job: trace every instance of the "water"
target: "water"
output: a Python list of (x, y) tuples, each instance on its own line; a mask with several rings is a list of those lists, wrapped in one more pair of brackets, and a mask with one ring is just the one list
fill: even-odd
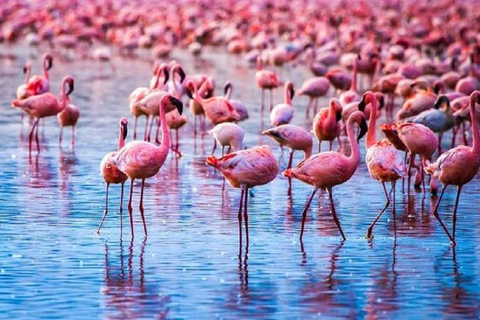
[[(316, 196), (308, 214), (303, 247), (298, 240), (303, 208), (312, 187), (294, 180), (292, 196), (287, 195), (288, 181), (280, 176), (268, 185), (256, 188), (249, 202), (250, 247), (239, 254), (237, 211), (240, 191), (227, 186), (222, 193), (222, 177), (203, 163), (212, 146), (211, 137), (193, 139), (192, 117), (186, 109), (191, 122), (180, 131), (182, 158), (169, 157), (157, 176), (146, 181), (145, 206), (149, 236), (145, 240), (138, 209), (139, 185), (134, 190), (135, 239), (131, 241), (126, 210), (121, 231), (118, 206), (120, 186), (110, 187), (110, 213), (99, 236), (95, 232), (104, 208), (105, 185), (97, 169), (104, 153), (115, 150), (120, 116), (128, 116), (132, 128), (133, 120), (128, 111), (127, 97), (134, 88), (147, 84), (151, 74), (151, 63), (140, 59), (116, 58), (117, 76), (110, 78), (102, 77), (93, 61), (63, 61), (57, 58), (51, 71), (52, 91), (58, 93), (63, 75), (70, 74), (77, 80), (71, 101), (81, 109), (75, 149), (69, 144), (70, 130), (66, 130), (62, 149), (58, 147), (58, 126), (55, 118), (46, 119), (40, 130), (41, 152), (28, 155), (28, 123), (21, 125), (18, 111), (10, 107), (16, 88), (22, 81), (21, 69), (26, 53), (18, 48), (19, 60), (1, 61), (0, 82), (0, 126), (2, 153), (0, 160), (0, 242), (0, 312), (7, 318), (160, 318), (406, 318), (478, 318), (480, 313), (479, 284), (479, 182), (477, 177), (463, 188), (458, 215), (457, 246), (454, 251), (432, 212), (436, 200), (417, 192), (409, 196), (397, 188), (397, 241), (393, 237), (393, 222), (389, 208), (374, 229), (375, 239), (370, 244), (364, 237), (368, 226), (382, 207), (385, 201), (381, 184), (371, 179), (363, 162), (351, 180), (333, 189), (335, 204), (347, 240), (343, 243), (331, 217), (327, 193)], [(287, 161), (273, 142), (258, 134), (269, 125), (266, 114), (261, 121), (259, 113), (260, 93), (253, 83), (254, 70), (238, 64), (219, 52), (207, 51), (204, 64), (194, 64), (184, 52), (178, 51), (173, 55), (184, 64), (187, 73), (202, 72), (214, 75), (219, 88), (228, 78), (234, 85), (233, 97), (244, 101), (250, 110), (250, 119), (241, 125), (247, 130), (246, 145), (270, 144), (284, 169)], [(456, 191), (450, 186), (440, 207), (441, 215), (450, 229)], [(305, 67), (300, 66), (283, 71), (284, 77), (293, 80), (297, 88), (309, 74)], [(307, 99), (298, 97), (293, 100), (296, 111), (294, 123), (309, 127), (304, 115)], [(283, 100), (283, 93), (279, 89), (275, 95), (275, 102)], [(39, 73), (39, 59), (34, 61), (34, 74)], [(366, 155), (362, 141), (362, 158)], [(303, 157), (296, 153), (295, 162)]]

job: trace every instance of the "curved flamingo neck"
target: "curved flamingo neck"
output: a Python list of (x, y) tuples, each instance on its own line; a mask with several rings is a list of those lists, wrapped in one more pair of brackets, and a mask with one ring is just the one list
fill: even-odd
[(377, 101), (374, 95), (370, 93), (367, 97), (371, 105), (370, 108), (371, 108), (369, 121), (368, 126), (368, 130), (366, 140), (366, 147), (367, 149), (374, 145), (376, 141), (376, 129), (377, 107)]
[(30, 77), (31, 71), (31, 67), (29, 66), (26, 67), (25, 78), (25, 84), (28, 84), (28, 81)]
[(199, 94), (197, 86), (194, 82), (192, 82), (193, 92), (192, 97), (193, 95), (194, 100), (200, 104), (201, 105), (203, 105), (204, 100), (201, 94)]
[(43, 64), (43, 74), (46, 79), (49, 80), (48, 68), (47, 63), (48, 65), (48, 60), (46, 59), (44, 59)]
[(353, 123), (357, 121), (357, 117), (350, 117), (347, 122), (347, 135), (350, 143), (351, 149), (351, 153), (349, 157), (348, 158), (353, 162), (358, 164), (360, 161), (360, 154), (359, 145), (355, 137), (353, 126)]
[(225, 93), (224, 97), (226, 100), (230, 100), (231, 95), (233, 90), (231, 83), (228, 87), (226, 92)]
[(161, 103), (159, 108), (161, 109), (159, 110), (160, 116), (160, 121), (162, 132), (162, 137), (161, 144), (159, 147), (160, 152), (168, 154), (168, 151), (170, 147), (170, 138), (166, 117), (165, 104)]
[(123, 147), (125, 143), (124, 136), (124, 129), (122, 124), (120, 124), (120, 130), (118, 142), (118, 149), (119, 151)]
[(478, 98), (480, 95), (480, 91), (473, 91), (475, 92), (471, 94), (470, 99), (470, 112), (472, 127), (473, 141), (472, 152), (478, 157), (476, 158), (480, 158), (480, 136), (478, 123), (476, 119), (475, 112), (475, 108), (477, 100), (478, 102)]
[(285, 84), (284, 93), (284, 103), (288, 105), (292, 105), (290, 91), (290, 86), (288, 83), (286, 86)]
[(328, 118), (331, 119), (335, 119), (336, 121), (336, 103), (335, 98), (332, 98), (329, 103), (329, 109)]
[(354, 59), (353, 69), (353, 73), (352, 75), (353, 77), (350, 89), (352, 91), (357, 91), (357, 73), (358, 65), (357, 67), (358, 61), (357, 63), (357, 58)]

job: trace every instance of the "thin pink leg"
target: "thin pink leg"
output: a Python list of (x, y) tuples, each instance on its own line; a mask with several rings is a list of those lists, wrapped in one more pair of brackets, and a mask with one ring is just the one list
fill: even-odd
[[(442, 188), (442, 190), (440, 196), (436, 205), (433, 213), (435, 217), (439, 222), (447, 235), (453, 244), (454, 240), (453, 238), (450, 234), (448, 230), (444, 224), (438, 213), (438, 208), (443, 196), (444, 192), (446, 188), (446, 186), (445, 184)], [(458, 193), (459, 195), (459, 192)]]
[(98, 228), (97, 227), (96, 233), (99, 234), (101, 228), (106, 217), (108, 213), (108, 192), (110, 183), (106, 183), (106, 191), (105, 204), (105, 208), (104, 213)]
[(386, 189), (385, 184), (386, 183), (382, 182), (382, 186), (387, 200), (385, 205), (384, 207), (377, 216), (369, 227), (367, 231), (366, 239), (372, 239), (373, 237), (372, 235), (373, 229), (375, 225), (378, 220), (388, 207), (390, 203), (390, 201), (387, 190)]
[(131, 184), (129, 200), (128, 207), (130, 221), (131, 231), (131, 237), (133, 240), (134, 236), (133, 219), (133, 210), (132, 203), (133, 191), (134, 179), (131, 179)]
[(74, 146), (75, 142), (75, 126), (72, 126), (72, 134), (71, 132), (72, 138), (71, 143), (72, 147)]
[(145, 179), (142, 179), (141, 186), (140, 200), (140, 204), (139, 207), (143, 224), (145, 233), (146, 238), (148, 236), (146, 224), (144, 215), (143, 198), (144, 191)]
[(241, 195), (239, 205), (238, 217), (239, 227), (239, 243), (241, 249), (242, 243), (242, 212), (243, 200), (245, 191), (244, 188), (241, 188)]
[(288, 164), (287, 169), (290, 169), (292, 165), (293, 157), (293, 149), (290, 149), (290, 153), (289, 160)]
[(312, 200), (314, 196), (318, 189), (319, 188), (315, 187), (312, 192), (306, 204), (302, 214), (302, 220), (300, 236), (300, 242), (302, 242), (303, 237), (304, 227), (307, 215), (307, 212), (310, 206)]
[(124, 191), (124, 187), (125, 183), (123, 181), (121, 184), (121, 193), (120, 206), (119, 210), (120, 214), (120, 225), (121, 231), (123, 228), (123, 205)]
[(248, 200), (248, 187), (245, 187), (244, 200), (244, 216), (246, 235), (246, 245), (248, 249), (249, 243), (249, 237), (248, 220), (248, 214), (247, 210), (248, 206), (247, 202)]
[(134, 123), (133, 138), (135, 141), (137, 137), (137, 128), (138, 116), (135, 116)]
[(346, 238), (341, 227), (340, 222), (336, 214), (334, 203), (333, 201), (332, 188), (327, 188), (327, 193), (328, 191), (331, 206), (332, 214), (335, 224), (336, 222), (337, 227), (339, 230), (344, 241)]
[(458, 186), (457, 189), (457, 193), (454, 210), (453, 217), (453, 228), (452, 235), (453, 233), (452, 245), (454, 246), (456, 245), (455, 238), (456, 225), (457, 215), (457, 210), (462, 186)]
[(62, 142), (63, 136), (63, 126), (60, 126), (59, 140), (59, 144), (63, 143)]

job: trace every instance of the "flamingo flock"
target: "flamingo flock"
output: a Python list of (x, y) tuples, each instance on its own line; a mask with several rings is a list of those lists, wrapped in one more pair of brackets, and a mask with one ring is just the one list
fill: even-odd
[[(19, 84), (12, 105), (30, 116), (29, 152), (35, 139), (37, 153), (41, 151), (38, 135), (39, 120), (56, 115), (60, 126), (59, 143), (63, 143), (63, 127), (72, 127), (72, 147), (80, 109), (69, 102), (75, 81), (70, 74), (63, 78), (60, 97), (51, 94), (50, 73), (54, 59), (94, 59), (112, 65), (111, 77), (116, 77), (115, 56), (151, 61), (153, 77), (138, 85), (125, 100), (125, 117), (121, 117), (117, 151), (109, 153), (101, 160), (100, 171), (106, 185), (105, 207), (98, 233), (108, 213), (109, 184), (121, 184), (121, 214), (124, 184), (129, 179), (131, 184), (128, 205), (132, 239), (134, 235), (133, 193), (134, 181), (141, 180), (139, 210), (146, 237), (147, 226), (143, 201), (146, 179), (158, 175), (171, 150), (178, 158), (182, 157), (179, 132), (191, 125), (190, 119), (182, 112), (186, 104), (193, 119), (193, 138), (197, 139), (197, 118), (201, 119), (201, 140), (206, 132), (213, 137), (212, 155), (205, 158), (205, 166), (212, 166), (234, 188), (240, 188), (238, 216), (240, 245), (242, 240), (244, 222), (247, 247), (249, 243), (248, 202), (250, 189), (267, 184), (276, 179), (288, 178), (291, 193), (292, 178), (313, 186), (313, 190), (304, 207), (299, 238), (303, 241), (308, 210), (317, 191), (324, 188), (328, 193), (332, 217), (343, 240), (347, 239), (336, 211), (332, 190), (350, 180), (362, 163), (359, 141), (366, 134), (364, 162), (371, 177), (381, 183), (386, 202), (366, 231), (366, 239), (372, 240), (374, 226), (392, 202), (393, 234), (396, 238), (396, 187), (399, 180), (407, 179), (407, 194), (410, 195), (411, 177), (415, 174), (414, 187), (423, 186), (423, 194), (437, 195), (439, 181), (443, 186), (432, 213), (454, 246), (458, 206), (462, 187), (476, 176), (480, 163), (480, 135), (478, 130), (480, 95), (480, 46), (478, 8), (468, 1), (450, 7), (447, 3), (384, 1), (378, 7), (361, 2), (344, 7), (308, 1), (289, 6), (289, 15), (281, 14), (286, 8), (280, 4), (251, 0), (246, 1), (249, 5), (228, 1), (211, 9), (219, 14), (206, 15), (203, 5), (189, 2), (188, 10), (179, 3), (162, 1), (155, 7), (145, 0), (132, 4), (89, 0), (81, 6), (83, 19), (75, 19), (80, 8), (61, 1), (55, 13), (46, 9), (36, 14), (30, 4), (9, 0), (0, 11), (0, 42), (4, 43), (5, 59), (12, 57), (11, 48), (23, 38), (35, 47), (32, 56), (45, 51), (41, 63), (43, 75), (32, 75), (32, 61), (25, 62), (23, 83)], [(222, 95), (215, 94), (217, 80), (210, 74), (190, 73), (182, 62), (172, 58), (175, 49), (189, 52), (197, 65), (201, 64), (209, 47), (223, 47), (230, 58), (257, 69), (251, 72), (251, 89), (258, 93), (259, 103), (231, 99), (232, 87), (241, 87), (237, 79), (229, 79)], [(452, 232), (447, 228), (439, 214), (439, 206), (448, 185), (457, 186)], [(276, 144), (290, 149), (286, 168), (279, 163), (273, 149)], [(291, 67), (306, 67), (313, 74), (299, 82), (290, 77)], [(260, 121), (263, 127), (265, 117), (270, 126), (257, 132), (247, 131), (241, 121)], [(262, 140), (262, 134), (271, 145), (245, 145), (244, 136), (257, 136)], [(126, 144), (128, 115), (133, 116), (133, 139)], [(143, 138), (138, 132), (138, 119), (141, 115), (146, 117)], [(304, 159), (299, 163), (294, 163), (293, 153), (303, 151)], [(451, 130), (452, 140), (448, 148), (441, 138)], [(329, 141), (329, 151), (321, 151), (321, 141)], [(221, 157), (215, 157), (217, 143), (223, 148)], [(260, 120), (248, 117), (258, 108)], [(455, 138), (459, 130), (463, 138), (461, 146)], [(306, 126), (296, 125), (298, 119), (305, 119)], [(417, 154), (421, 157), (420, 164), (415, 164)], [(265, 90), (269, 91), (268, 103), (265, 98)], [(379, 114), (385, 104), (385, 115)], [(379, 128), (385, 136), (379, 139)], [(338, 150), (333, 149), (337, 139)]]

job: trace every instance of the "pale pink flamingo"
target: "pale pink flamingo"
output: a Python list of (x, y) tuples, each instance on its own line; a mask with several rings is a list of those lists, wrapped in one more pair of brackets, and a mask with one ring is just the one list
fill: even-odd
[[(347, 132), (351, 147), (351, 153), (348, 157), (338, 152), (330, 151), (316, 154), (303, 161), (294, 168), (285, 170), (283, 174), (284, 176), (298, 179), (313, 186), (314, 188), (306, 204), (302, 214), (302, 222), (300, 236), (300, 241), (302, 241), (307, 212), (314, 196), (318, 189), (326, 189), (329, 195), (330, 202), (333, 218), (344, 241), (346, 239), (337, 216), (333, 200), (332, 188), (349, 180), (355, 172), (360, 162), (360, 153), (358, 141), (367, 131), (367, 125), (365, 117), (362, 112), (356, 111), (349, 118), (347, 122)], [(360, 133), (355, 140), (353, 126), (354, 122), (360, 126)]]
[(397, 150), (391, 142), (386, 138), (376, 142), (376, 115), (378, 107), (378, 102), (373, 92), (367, 91), (363, 96), (362, 100), (359, 105), (359, 110), (363, 111), (366, 104), (371, 103), (371, 114), (369, 120), (369, 126), (366, 141), (366, 147), (367, 151), (365, 159), (370, 175), (375, 179), (381, 182), (387, 200), (384, 207), (377, 216), (368, 229), (366, 237), (371, 240), (373, 228), (377, 221), (388, 207), (390, 203), (390, 199), (384, 182), (390, 182), (393, 190), (393, 208), (392, 212), (394, 224), (394, 231), (396, 235), (395, 210), (395, 185), (397, 180), (405, 175), (405, 165)]
[[(70, 76), (65, 76), (62, 82), (61, 99), (57, 99), (53, 94), (49, 92), (38, 95), (34, 95), (24, 100), (13, 100), (12, 105), (21, 109), (27, 113), (31, 117), (35, 119), (31, 127), (29, 138), (29, 150), (31, 150), (33, 135), (35, 130), (35, 137), (37, 145), (37, 150), (39, 153), (40, 149), (38, 138), (38, 123), (40, 118), (43, 118), (56, 115), (64, 109), (68, 101), (67, 96), (74, 90), (74, 79)], [(66, 87), (68, 84), (68, 92)]]
[(67, 101), (64, 109), (57, 114), (57, 119), (60, 125), (59, 142), (60, 146), (62, 142), (63, 132), (63, 128), (68, 126), (72, 126), (71, 141), (72, 146), (74, 145), (75, 137), (75, 127), (80, 116), (80, 112), (77, 106), (70, 103), (70, 98), (68, 94), (66, 97)]
[(330, 83), (328, 79), (324, 77), (315, 77), (305, 81), (300, 88), (297, 93), (298, 96), (304, 95), (309, 97), (309, 102), (307, 106), (306, 112), (306, 116), (308, 119), (310, 112), (311, 108), (313, 107), (313, 114), (317, 114), (318, 99), (323, 96), (327, 95), (330, 88)]
[(287, 169), (291, 168), (293, 159), (293, 154), (295, 150), (302, 150), (305, 154), (304, 160), (311, 156), (312, 151), (313, 143), (312, 135), (308, 131), (301, 127), (295, 125), (289, 124), (285, 124), (263, 131), (262, 134), (270, 137), (277, 142), (282, 146), (287, 146), (290, 150), (289, 160), (288, 164)]
[[(211, 98), (213, 95), (215, 87), (215, 83), (212, 77), (206, 75), (200, 74), (192, 76), (187, 76), (184, 82), (184, 87), (186, 90), (186, 85), (189, 81), (189, 80), (193, 81), (198, 89), (198, 94), (205, 99)], [(200, 126), (203, 131), (204, 126), (205, 114), (204, 110), (201, 104), (194, 99), (190, 99), (189, 104), (189, 108), (194, 116), (194, 136), (198, 135), (197, 134), (197, 117), (200, 117)]]
[(325, 76), (329, 81), (334, 88), (338, 91), (343, 91), (348, 90), (351, 86), (352, 80), (350, 76), (347, 72), (342, 69), (338, 68), (333, 68), (327, 72)]
[(166, 114), (166, 120), (167, 124), (170, 129), (170, 132), (175, 129), (175, 143), (171, 138), (172, 149), (179, 157), (183, 154), (179, 151), (179, 134), (178, 130), (185, 125), (188, 121), (187, 117), (184, 115), (179, 114), (179, 112), (175, 109)]
[(352, 102), (357, 101), (357, 102), (361, 100), (361, 95), (358, 93), (357, 88), (357, 74), (358, 60), (359, 60), (357, 56), (353, 59), (353, 65), (352, 78), (351, 85), (349, 89), (350, 90), (345, 91), (340, 94), (338, 99), (340, 103), (344, 106), (349, 103)]
[(243, 213), (243, 217), (245, 221), (246, 239), (247, 248), (249, 243), (248, 220), (248, 194), (250, 188), (257, 186), (264, 185), (274, 180), (277, 175), (279, 170), (277, 162), (273, 154), (268, 146), (258, 146), (253, 148), (234, 152), (219, 158), (211, 156), (206, 159), (206, 163), (221, 172), (231, 186), (235, 188), (241, 188), (241, 194), (238, 214), (239, 228), (239, 239), (240, 247), (242, 244), (242, 205), (244, 208)]
[(215, 126), (216, 125), (223, 122), (227, 122), (238, 121), (240, 117), (234, 108), (227, 99), (223, 96), (216, 96), (206, 99), (205, 99), (200, 95), (196, 85), (193, 81), (187, 80), (185, 84), (185, 88), (187, 89), (187, 95), (192, 99), (193, 99), (201, 105), (205, 113), (206, 118)]
[(163, 81), (164, 85), (168, 80), (169, 76), (167, 63), (160, 66), (154, 66), (155, 75), (154, 79), (156, 79), (152, 85), (151, 83), (149, 88), (145, 87), (137, 87), (129, 96), (130, 108), (130, 112), (135, 118), (134, 122), (134, 126), (133, 139), (136, 140), (137, 136), (137, 125), (138, 117), (142, 116), (146, 116), (146, 122), (145, 127), (144, 140), (148, 139), (147, 138), (148, 122), (148, 114), (143, 110), (139, 107), (138, 103), (150, 93), (154, 91), (160, 81), (160, 75), (164, 77)]
[(144, 216), (143, 195), (145, 184), (145, 179), (156, 175), (167, 158), (170, 147), (170, 136), (168, 131), (168, 127), (166, 123), (166, 112), (169, 112), (176, 107), (181, 115), (183, 108), (182, 102), (171, 95), (165, 94), (160, 102), (159, 109), (160, 119), (162, 131), (162, 139), (160, 147), (154, 144), (146, 141), (132, 141), (128, 143), (122, 148), (118, 152), (113, 161), (122, 172), (126, 174), (131, 181), (131, 185), (128, 208), (129, 212), (132, 238), (134, 237), (133, 222), (133, 213), (132, 202), (134, 179), (141, 179), (141, 187), (139, 208), (146, 237), (147, 235), (147, 229)]
[(224, 122), (216, 125), (213, 129), (209, 130), (209, 133), (213, 136), (214, 140), (214, 145), (212, 151), (213, 156), (217, 146), (217, 142), (222, 148), (222, 157), (225, 154), (224, 149), (227, 145), (229, 147), (226, 153), (230, 153), (230, 150), (237, 151), (241, 150), (243, 146), (243, 140), (245, 135), (245, 131), (237, 124), (228, 122)]
[(27, 85), (27, 91), (29, 96), (42, 94), (50, 91), (50, 84), (48, 71), (51, 69), (53, 60), (52, 56), (49, 54), (45, 54), (43, 58), (43, 62), (42, 66), (43, 70), (43, 75), (35, 75), (29, 78)]
[(418, 88), (416, 92), (411, 95), (404, 103), (401, 109), (397, 112), (396, 116), (399, 121), (401, 121), (413, 116), (417, 115), (426, 110), (433, 108), (437, 98), (430, 88), (425, 83), (421, 82), (414, 82), (411, 86)]
[(242, 101), (235, 99), (231, 99), (232, 91), (233, 91), (233, 87), (232, 82), (228, 81), (225, 85), (224, 90), (225, 97), (232, 105), (235, 109), (239, 115), (240, 117), (238, 121), (242, 121), (248, 119), (249, 116), (248, 111), (245, 105)]
[(255, 80), (256, 84), (261, 90), (261, 110), (263, 111), (265, 104), (264, 93), (265, 89), (270, 91), (270, 99), (269, 110), (271, 111), (273, 104), (273, 90), (279, 86), (279, 81), (276, 74), (272, 71), (267, 70), (263, 69), (262, 61), (261, 57), (257, 57), (257, 70), (255, 74)]
[(294, 89), (292, 81), (287, 81), (284, 86), (284, 102), (276, 105), (272, 110), (271, 108), (270, 116), (271, 126), (277, 126), (290, 123), (292, 119), (294, 114), (294, 110), (292, 104), (292, 100), (294, 96)]
[[(433, 131), (429, 128), (422, 124), (416, 123), (404, 123), (396, 125), (399, 139), (402, 141), (408, 150), (410, 157), (408, 169), (408, 195), (410, 191), (411, 168), (415, 165), (415, 156), (418, 154), (421, 158), (420, 168), (417, 172), (420, 178), (415, 181), (422, 181), (423, 185), (423, 191), (425, 194), (425, 188), (423, 175), (423, 171), (426, 161), (431, 161), (433, 153), (436, 151), (439, 141)], [(433, 177), (430, 181), (430, 191), (432, 195), (436, 195), (438, 191), (438, 188)]]
[(332, 98), (329, 103), (329, 107), (320, 109), (314, 118), (313, 123), (313, 131), (315, 136), (319, 142), (319, 153), (321, 150), (321, 145), (322, 141), (329, 141), (330, 145), (329, 150), (332, 150), (333, 140), (339, 137), (341, 130), (341, 125), (339, 121), (341, 119), (342, 107), (340, 103), (337, 98)]
[(474, 64), (473, 54), (471, 54), (470, 57), (470, 63), (468, 76), (464, 78), (462, 78), (456, 83), (455, 87), (455, 91), (458, 92), (462, 93), (466, 95), (470, 95), (473, 91), (477, 90), (480, 88), (480, 84), (479, 80), (475, 77), (473, 68)]
[[(98, 228), (96, 232), (99, 233), (105, 219), (108, 213), (108, 193), (110, 184), (121, 184), (120, 212), (120, 220), (122, 225), (123, 215), (122, 217), (123, 209), (123, 201), (124, 187), (125, 181), (129, 178), (126, 174), (119, 170), (113, 159), (116, 157), (117, 152), (108, 152), (103, 158), (100, 164), (100, 172), (106, 184), (105, 210), (102, 218)], [(120, 128), (119, 132), (118, 145), (117, 151), (123, 148), (124, 144), (127, 134), (127, 128), (128, 120), (125, 118), (121, 118), (119, 122), (119, 126)]]
[[(450, 240), (453, 246), (455, 246), (455, 236), (457, 212), (460, 194), (463, 186), (474, 178), (477, 173), (480, 166), (480, 139), (479, 126), (475, 117), (475, 103), (480, 104), (480, 91), (476, 90), (470, 94), (470, 112), (473, 141), (473, 147), (463, 146), (458, 146), (445, 152), (438, 158), (436, 162), (429, 164), (426, 168), (427, 173), (431, 174), (442, 183), (442, 189), (441, 193), (433, 213), (436, 218), (439, 222)], [(453, 185), (457, 186), (457, 193), (453, 215), (453, 225), (452, 236), (444, 224), (438, 213), (438, 208), (443, 196), (445, 190), (448, 185)]]

